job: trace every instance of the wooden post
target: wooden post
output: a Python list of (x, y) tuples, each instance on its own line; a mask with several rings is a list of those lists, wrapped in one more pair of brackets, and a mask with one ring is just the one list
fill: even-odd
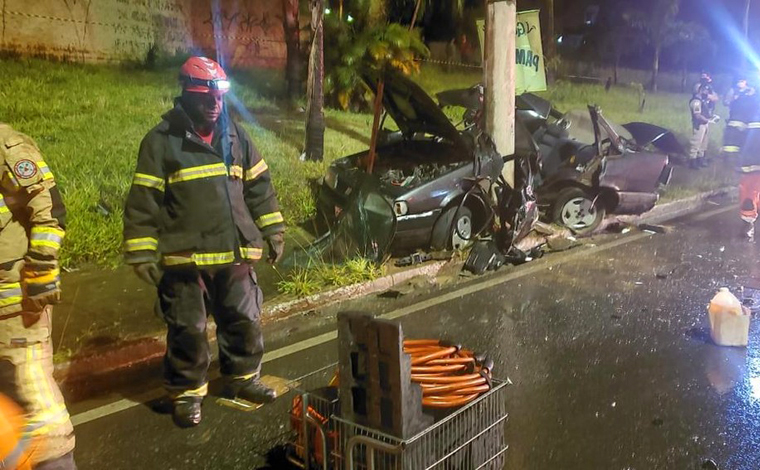
[[(484, 62), (485, 86), (486, 129), (493, 139), (498, 152), (504, 156), (513, 155), (515, 147), (515, 106), (516, 4), (515, 0), (488, 0), (485, 25), (485, 58)], [(514, 162), (507, 162), (502, 173), (508, 184), (514, 187)]]

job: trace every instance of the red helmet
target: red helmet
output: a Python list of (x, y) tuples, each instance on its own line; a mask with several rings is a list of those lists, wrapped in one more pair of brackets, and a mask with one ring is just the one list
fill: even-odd
[(185, 62), (181, 68), (179, 77), (184, 91), (200, 93), (212, 93), (223, 94), (229, 91), (230, 85), (225, 72), (219, 64), (213, 60), (205, 57), (191, 57)]

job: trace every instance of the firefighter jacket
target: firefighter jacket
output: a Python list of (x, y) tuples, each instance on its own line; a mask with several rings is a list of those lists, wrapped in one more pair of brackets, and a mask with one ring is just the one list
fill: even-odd
[[(748, 127), (746, 134), (746, 139), (740, 153), (740, 171), (743, 173), (751, 173), (760, 172), (760, 125), (753, 125)], [(750, 123), (760, 123), (760, 102), (755, 101), (755, 112), (751, 119)]]
[(58, 253), (64, 236), (65, 210), (51, 171), (43, 159), (37, 146), (31, 138), (14, 130), (8, 125), (0, 123), (0, 317), (26, 310), (29, 304), (25, 301), (59, 291)]
[(729, 93), (731, 97), (729, 105), (730, 109), (729, 118), (726, 124), (726, 130), (724, 134), (724, 143), (722, 151), (727, 154), (739, 154), (747, 137), (747, 130), (752, 127), (760, 127), (760, 121), (758, 123), (755, 115), (758, 102), (757, 96), (749, 89), (742, 91), (736, 91), (732, 89)]
[(217, 123), (211, 145), (204, 142), (194, 131), (192, 122), (177, 99), (174, 109), (163, 115), (163, 121), (150, 131), (141, 143), (136, 170), (124, 211), (124, 237), (125, 259), (128, 264), (160, 261), (166, 268), (186, 266), (210, 267), (257, 260), (262, 257), (263, 238), (284, 231), (284, 224), (266, 162), (261, 158), (247, 133), (238, 125), (230, 120), (225, 110)]

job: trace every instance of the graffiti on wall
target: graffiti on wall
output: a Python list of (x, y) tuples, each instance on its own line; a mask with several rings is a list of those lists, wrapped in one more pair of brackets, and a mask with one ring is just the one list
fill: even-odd
[(17, 53), (93, 62), (108, 61), (142, 60), (153, 45), (168, 53), (196, 52), (214, 55), (218, 52), (235, 66), (284, 67), (286, 54), (280, 0), (40, 0), (32, 2), (25, 0), (1, 0), (2, 27), (0, 38), (0, 49)]

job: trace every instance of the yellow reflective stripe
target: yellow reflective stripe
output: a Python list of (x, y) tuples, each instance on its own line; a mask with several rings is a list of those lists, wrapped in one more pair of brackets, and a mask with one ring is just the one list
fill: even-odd
[(242, 179), (243, 177), (243, 169), (241, 166), (237, 165), (232, 165), (229, 171), (229, 175), (232, 177), (236, 177)]
[(750, 122), (747, 126), (748, 129), (760, 129), (760, 122)]
[(246, 381), (251, 379), (257, 376), (259, 374), (255, 373), (251, 373), (249, 374), (237, 376), (232, 377), (232, 380), (239, 381)]
[(263, 228), (271, 225), (284, 222), (284, 219), (280, 211), (263, 215), (257, 219), (256, 219), (255, 223), (259, 228)]
[(193, 390), (187, 390), (173, 396), (174, 399), (182, 398), (187, 397), (203, 397), (207, 395), (208, 391), (208, 385), (207, 383)]
[(722, 147), (722, 151), (728, 153), (737, 153), (740, 151), (740, 147), (738, 146), (727, 146), (729, 145)]
[(748, 166), (743, 166), (741, 167), (741, 171), (745, 173), (749, 173), (753, 172), (760, 171), (760, 165), (750, 165)]
[(226, 166), (222, 163), (217, 163), (208, 165), (198, 166), (180, 170), (168, 176), (168, 183), (170, 184), (204, 178), (208, 178), (227, 175), (227, 171)]
[(268, 166), (264, 160), (262, 159), (255, 165), (251, 169), (246, 170), (245, 175), (245, 180), (250, 181), (255, 179), (268, 169)]
[[(46, 375), (42, 367), (42, 362), (44, 353), (42, 344), (38, 343), (27, 347), (27, 360), (28, 372), (32, 380), (31, 380), (36, 396), (36, 404), (41, 405), (44, 410), (48, 412), (48, 414), (52, 414), (56, 407), (57, 403), (46, 379)], [(40, 413), (44, 416), (44, 412)]]
[(230, 252), (214, 253), (194, 253), (189, 256), (167, 255), (163, 257), (163, 264), (166, 266), (172, 266), (195, 263), (198, 266), (204, 266), (224, 264), (228, 264), (235, 261), (235, 253), (231, 251)]
[(145, 186), (146, 187), (156, 189), (160, 191), (164, 191), (165, 183), (163, 179), (147, 174), (139, 173), (135, 173), (133, 181), (133, 185)]
[(14, 189), (18, 189), (21, 187), (18, 181), (13, 172), (6, 170), (5, 175), (13, 187)]
[(748, 125), (745, 123), (741, 121), (731, 120), (733, 121), (728, 121), (727, 126), (730, 127), (742, 130), (747, 129)]
[(60, 270), (57, 268), (48, 271), (36, 272), (31, 273), (27, 272), (26, 277), (23, 281), (27, 284), (47, 284), (53, 282), (58, 282), (60, 275)]
[(33, 227), (31, 230), (30, 246), (33, 248), (44, 247), (52, 248), (58, 251), (65, 233), (64, 231), (58, 228), (50, 227)]
[(240, 252), (241, 250), (241, 256), (246, 259), (255, 260), (261, 259), (263, 252), (262, 248), (241, 247)]
[(0, 307), (5, 307), (21, 303), (22, 299), (22, 291), (20, 283), (16, 282), (17, 283), (0, 283)]
[(144, 237), (142, 238), (137, 238), (125, 240), (124, 244), (124, 248), (127, 252), (147, 250), (151, 250), (155, 251), (158, 247), (158, 241), (156, 238), (148, 237)]
[(47, 164), (43, 161), (38, 161), (37, 164), (43, 176), (43, 179), (46, 180), (53, 179), (53, 175)]
[(0, 214), (10, 212), (10, 211), (5, 202), (4, 198), (1, 193), (0, 196)]

